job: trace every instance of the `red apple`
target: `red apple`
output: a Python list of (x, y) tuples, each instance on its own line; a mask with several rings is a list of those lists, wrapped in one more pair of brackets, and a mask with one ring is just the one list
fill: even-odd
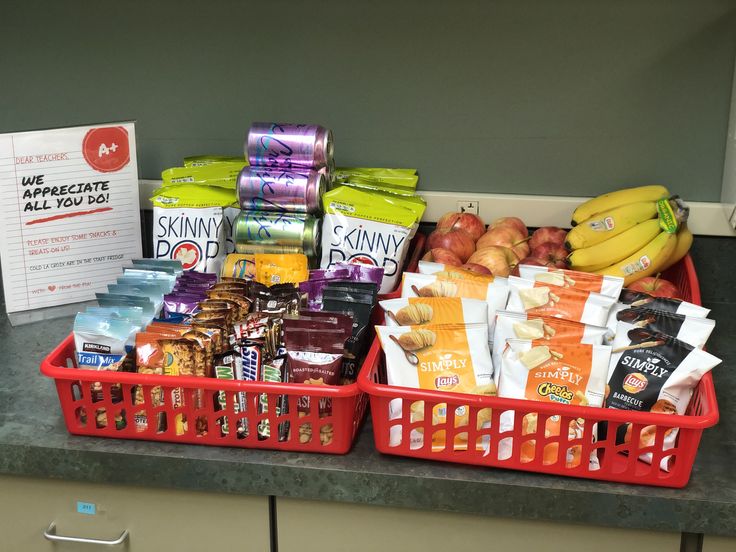
[(436, 230), (429, 234), (427, 241), (429, 251), (436, 248), (447, 249), (455, 254), (460, 259), (461, 263), (467, 262), (469, 258), (475, 250), (475, 243), (472, 237), (463, 230), (446, 228)]
[(490, 275), (493, 273), (489, 269), (482, 265), (475, 263), (467, 263), (459, 267), (478, 274), (486, 275)]
[(532, 235), (529, 245), (530, 248), (533, 252), (537, 247), (546, 242), (551, 242), (557, 244), (563, 245), (565, 242), (567, 231), (557, 227), (542, 227), (536, 230)]
[(521, 233), (524, 238), (528, 237), (528, 230), (524, 222), (520, 218), (516, 217), (505, 217), (494, 220), (489, 226), (489, 230), (490, 229), (501, 226), (508, 226), (512, 227), (516, 229)]
[(560, 268), (567, 268), (568, 266), (567, 261), (568, 251), (563, 245), (551, 242), (544, 242), (536, 248), (532, 250), (532, 256), (540, 261), (544, 266)]
[(481, 219), (476, 215), (472, 213), (449, 212), (442, 216), (438, 221), (436, 227), (438, 229), (456, 229), (463, 230), (470, 235), (475, 242), (486, 230), (485, 225)]
[(442, 248), (434, 248), (427, 252), (423, 258), (425, 260), (440, 263), (451, 266), (459, 266), (463, 264), (458, 256), (450, 250)]
[(670, 281), (662, 279), (657, 275), (656, 277), (648, 276), (640, 279), (627, 286), (630, 289), (645, 293), (657, 297), (678, 298), (680, 295), (677, 286)]
[(510, 248), (499, 246), (489, 246), (478, 250), (468, 259), (468, 263), (479, 264), (490, 270), (493, 276), (502, 277), (507, 277), (514, 266), (518, 263), (518, 259)]
[(476, 242), (476, 248), (479, 249), (486, 247), (497, 245), (510, 248), (513, 250), (517, 258), (523, 258), (529, 255), (529, 247), (527, 243), (527, 238), (520, 233), (515, 227), (501, 225), (491, 228)]

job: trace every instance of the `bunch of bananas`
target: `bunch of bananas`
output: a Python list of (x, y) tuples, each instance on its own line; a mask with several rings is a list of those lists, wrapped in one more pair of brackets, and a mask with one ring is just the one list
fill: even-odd
[(625, 286), (639, 279), (662, 271), (683, 258), (690, 248), (693, 237), (686, 224), (688, 209), (678, 198), (672, 197), (665, 186), (654, 185), (618, 190), (592, 199), (578, 206), (572, 216), (572, 230), (568, 233), (566, 244), (571, 251), (568, 259), (571, 269), (623, 277)]

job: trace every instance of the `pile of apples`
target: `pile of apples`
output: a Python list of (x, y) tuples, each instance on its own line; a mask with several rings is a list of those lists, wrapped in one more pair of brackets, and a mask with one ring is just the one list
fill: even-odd
[(566, 259), (570, 252), (564, 247), (567, 231), (557, 227), (541, 227), (530, 235), (525, 223), (517, 217), (503, 217), (492, 222), (487, 228), (481, 218), (472, 213), (448, 212), (440, 218), (434, 231), (427, 238), (427, 251), (423, 259), (453, 266), (459, 266), (478, 273), (504, 277), (512, 273), (516, 266), (521, 263), (562, 268), (568, 267)]

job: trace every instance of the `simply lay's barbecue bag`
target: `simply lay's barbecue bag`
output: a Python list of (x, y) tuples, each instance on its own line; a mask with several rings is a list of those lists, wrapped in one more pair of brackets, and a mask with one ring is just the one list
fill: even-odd
[(410, 196), (372, 190), (359, 189), (349, 186), (339, 186), (323, 195), (324, 217), (322, 231), (322, 253), (321, 268), (328, 268), (338, 262), (347, 262), (384, 267), (384, 275), (379, 293), (387, 293), (395, 288), (412, 238), (425, 209), (424, 201), (417, 196)]
[(225, 258), (227, 226), (223, 210), (233, 204), (236, 200), (234, 190), (216, 186), (205, 186), (194, 184), (184, 184), (160, 188), (152, 199), (154, 207), (153, 232), (153, 245), (155, 258), (180, 260), (185, 270), (194, 270), (200, 272), (219, 273)]

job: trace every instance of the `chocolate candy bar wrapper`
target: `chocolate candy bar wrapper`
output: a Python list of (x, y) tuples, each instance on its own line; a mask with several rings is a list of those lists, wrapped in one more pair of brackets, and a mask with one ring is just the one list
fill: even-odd
[[(264, 364), (262, 374), (262, 381), (271, 382), (284, 382), (288, 381), (284, 356), (273, 359), (270, 363)], [(278, 396), (276, 405), (274, 405), (276, 416), (282, 415), (288, 413), (288, 398), (284, 395)], [(257, 431), (259, 439), (263, 440), (269, 438), (271, 434), (270, 422), (266, 419), (259, 422)], [(282, 442), (288, 440), (289, 426), (288, 422), (279, 423), (278, 430), (278, 440)], [(266, 413), (269, 411), (269, 404), (268, 395), (262, 393), (259, 398), (258, 408), (259, 414)]]
[[(215, 376), (218, 379), (231, 380), (242, 380), (242, 365), (238, 354), (234, 351), (229, 351), (221, 355), (218, 355), (215, 368)], [(246, 398), (245, 393), (240, 392), (233, 394), (233, 410), (236, 415), (246, 410)], [(217, 410), (225, 410), (227, 403), (226, 391), (222, 390), (217, 392)], [(239, 438), (247, 437), (247, 420), (238, 420), (236, 428), (237, 434)], [(230, 432), (229, 422), (227, 417), (223, 417), (221, 421), (218, 421), (222, 435), (226, 435)]]

